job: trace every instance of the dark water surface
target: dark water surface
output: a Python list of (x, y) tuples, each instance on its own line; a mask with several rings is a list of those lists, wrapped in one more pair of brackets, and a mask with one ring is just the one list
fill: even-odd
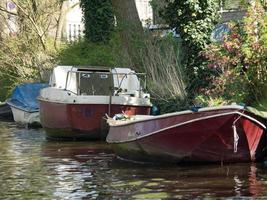
[(0, 122), (0, 199), (267, 199), (267, 164), (262, 163), (254, 164), (209, 165), (171, 166), (149, 166), (135, 165), (119, 161), (114, 159), (114, 155), (107, 144), (99, 142), (52, 142), (46, 140), (42, 129), (36, 130), (30, 130), (18, 128), (12, 123)]

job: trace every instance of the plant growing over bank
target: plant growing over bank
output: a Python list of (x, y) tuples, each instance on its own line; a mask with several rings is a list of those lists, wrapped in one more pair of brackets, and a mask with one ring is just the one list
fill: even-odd
[(176, 32), (180, 34), (182, 41), (182, 45), (185, 56), (183, 60), (183, 64), (186, 68), (186, 71), (190, 81), (188, 87), (188, 89), (191, 95), (195, 95), (198, 90), (208, 84), (209, 77), (212, 72), (209, 68), (207, 68), (205, 63), (206, 59), (199, 53), (204, 50), (210, 42), (210, 36), (215, 24), (217, 23), (218, 16), (217, 15), (217, 6), (214, 0), (209, 0), (166, 0), (166, 4), (165, 8), (161, 12), (161, 14), (171, 28), (175, 28)]
[(89, 65), (102, 66), (115, 66), (117, 65), (116, 60), (116, 55), (119, 51), (116, 45), (117, 41), (116, 37), (113, 37), (110, 41), (104, 44), (102, 43), (94, 43), (87, 40), (82, 39), (78, 41), (63, 46), (58, 54), (57, 58), (60, 65), (80, 65), (85, 66)]
[(229, 23), (230, 33), (226, 35), (222, 43), (211, 44), (207, 49), (204, 54), (208, 59), (210, 68), (216, 69), (219, 75), (213, 77), (213, 86), (204, 92), (207, 94), (214, 97), (223, 96), (228, 101), (243, 102), (249, 104), (261, 101), (266, 94), (267, 80), (267, 15), (259, 1), (257, 1), (248, 8), (247, 15), (241, 23), (233, 23), (235, 22)]

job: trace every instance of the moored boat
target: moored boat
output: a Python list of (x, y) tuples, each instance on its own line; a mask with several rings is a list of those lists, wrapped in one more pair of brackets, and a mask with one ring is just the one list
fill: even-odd
[(39, 111), (39, 104), (37, 100), (37, 98), (39, 95), (39, 91), (44, 88), (48, 86), (47, 84), (39, 83), (25, 83), (27, 84), (23, 84), (19, 85), (13, 90), (12, 95), (7, 101), (7, 103), (10, 107), (12, 111), (14, 121), (21, 125), (32, 126), (40, 126)]
[(47, 138), (52, 139), (105, 139), (108, 131), (107, 123), (103, 118), (105, 114), (112, 115), (119, 112), (123, 112), (131, 115), (138, 114), (149, 115), (151, 104), (149, 94), (143, 92), (140, 81), (139, 76), (144, 74), (138, 74), (127, 68), (116, 68), (112, 69), (103, 67), (84, 67), (62, 66), (56, 66), (53, 71), (50, 82), (50, 87), (41, 90), (39, 98), (40, 104), (40, 117), (42, 126), (45, 128)]
[(13, 116), (10, 106), (5, 102), (1, 103), (0, 104), (0, 120), (4, 120), (4, 121), (8, 120), (6, 121), (10, 121), (12, 120), (13, 122)]
[(170, 163), (189, 162), (244, 162), (257, 161), (263, 159), (266, 155), (266, 127), (262, 121), (253, 114), (245, 110), (242, 106), (226, 106), (206, 108), (202, 108), (195, 112), (189, 110), (187, 111), (173, 113), (156, 116), (133, 116), (128, 119), (121, 120), (107, 119), (110, 126), (109, 133), (107, 137), (107, 142), (111, 144), (113, 149), (118, 157), (129, 161), (146, 162), (166, 162)]

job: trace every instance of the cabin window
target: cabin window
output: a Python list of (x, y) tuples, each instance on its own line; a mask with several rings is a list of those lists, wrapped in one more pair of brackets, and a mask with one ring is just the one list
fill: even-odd
[(80, 77), (85, 78), (90, 78), (90, 74), (88, 73), (84, 73), (80, 75), (82, 76)]
[(101, 79), (105, 79), (109, 77), (108, 76), (107, 74), (101, 74), (100, 77)]
[(113, 90), (114, 85), (113, 84), (113, 75), (109, 74), (108, 75), (105, 71), (104, 73), (98, 72), (89, 72), (89, 71), (85, 73), (77, 73), (79, 78), (79, 93), (85, 95), (101, 95), (108, 96), (114, 92)]

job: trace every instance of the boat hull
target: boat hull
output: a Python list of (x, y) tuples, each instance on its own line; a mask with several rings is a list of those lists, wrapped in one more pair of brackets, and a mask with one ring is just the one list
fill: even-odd
[(14, 119), (13, 120), (13, 116), (10, 106), (6, 103), (0, 103), (0, 120), (2, 120), (13, 121)]
[(245, 117), (242, 113), (229, 110), (221, 110), (219, 111), (200, 112), (181, 115), (174, 115), (169, 117), (152, 119), (129, 124), (124, 126), (111, 126), (107, 140), (111, 144), (113, 149), (118, 157), (127, 160), (142, 162), (166, 162), (170, 163), (189, 162), (247, 162), (261, 160), (267, 154), (264, 150), (266, 146), (266, 137), (264, 133), (265, 129), (250, 118)]
[[(44, 101), (40, 100), (40, 117), (42, 126), (45, 128), (46, 132), (47, 138), (51, 139), (76, 140), (82, 139), (97, 140), (102, 139), (104, 141), (108, 132), (108, 126), (105, 119), (104, 120), (105, 114), (109, 113), (109, 104), (92, 104), (64, 103)], [(110, 108), (110, 115), (114, 115), (118, 113), (124, 112), (131, 115), (138, 114), (142, 114), (147, 115), (150, 111), (150, 106), (119, 105), (113, 104)]]
[(14, 120), (14, 121), (20, 125), (26, 126), (29, 127), (41, 127), (39, 115), (39, 113), (38, 111), (34, 112), (29, 112), (18, 108), (13, 106), (10, 106), (11, 108)]

